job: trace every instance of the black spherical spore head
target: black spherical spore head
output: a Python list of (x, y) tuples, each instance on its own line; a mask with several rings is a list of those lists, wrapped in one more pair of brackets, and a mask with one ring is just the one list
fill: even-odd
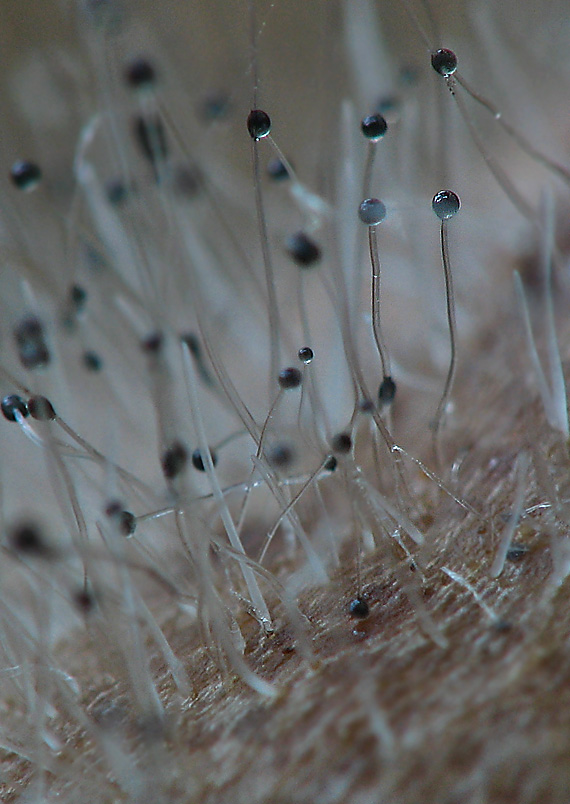
[(302, 381), (302, 375), (298, 368), (291, 367), (287, 367), (280, 372), (278, 376), (278, 382), (281, 389), (286, 390), (294, 389), (300, 386)]
[(271, 121), (269, 116), (264, 110), (256, 109), (250, 112), (247, 119), (247, 128), (251, 138), (255, 141), (257, 141), (269, 135), (271, 128)]
[(455, 216), (461, 207), (461, 203), (459, 198), (452, 190), (442, 190), (435, 194), (432, 200), (432, 209), (436, 216), (441, 220), (446, 220)]
[(83, 353), (82, 358), (82, 362), (84, 367), (89, 371), (95, 373), (101, 370), (103, 366), (103, 362), (100, 356), (95, 352), (88, 350)]
[(333, 451), (339, 454), (345, 454), (349, 453), (352, 447), (352, 439), (350, 434), (346, 432), (342, 432), (336, 434), (333, 438), (331, 444)]
[(448, 49), (439, 49), (431, 54), (431, 63), (434, 70), (439, 74), (445, 77), (454, 74), (457, 68), (458, 61), (455, 53)]
[(127, 65), (125, 69), (125, 79), (127, 83), (131, 88), (136, 89), (149, 88), (155, 83), (156, 77), (156, 72), (154, 66), (148, 58), (140, 56), (131, 60)]
[(363, 135), (368, 139), (372, 141), (377, 141), (386, 134), (388, 127), (386, 120), (381, 114), (377, 113), (363, 117), (361, 124), (361, 130)]
[(163, 473), (167, 480), (172, 480), (182, 473), (186, 466), (188, 457), (187, 448), (179, 441), (175, 441), (163, 454), (161, 462)]
[(358, 598), (353, 599), (349, 605), (349, 612), (352, 617), (359, 619), (366, 619), (369, 615), (369, 606), (365, 599), (361, 597), (356, 597)]
[(289, 178), (289, 172), (283, 161), (277, 157), (270, 159), (267, 165), (267, 172), (269, 176), (273, 181), (280, 182)]
[(157, 331), (158, 332), (153, 332), (143, 338), (141, 342), (141, 348), (144, 353), (150, 356), (157, 355), (160, 353), (164, 343), (164, 338), (162, 333)]
[(358, 408), (361, 413), (368, 414), (372, 414), (376, 411), (376, 406), (372, 400), (368, 398), (362, 398), (359, 403)]
[(396, 384), (391, 376), (385, 376), (382, 381), (379, 388), (378, 395), (379, 402), (384, 405), (392, 404), (396, 393)]
[(119, 515), (123, 509), (122, 505), (120, 501), (116, 499), (112, 499), (105, 505), (104, 512), (107, 517), (112, 518), (119, 516)]
[(363, 200), (359, 207), (359, 212), (358, 212), (361, 222), (369, 226), (375, 226), (381, 223), (386, 218), (386, 208), (381, 200), (374, 198), (369, 198), (364, 200)]
[(9, 545), (13, 551), (19, 554), (37, 558), (49, 558), (51, 554), (51, 550), (45, 541), (41, 530), (36, 523), (26, 521), (17, 524), (11, 528), (8, 534)]
[(309, 364), (313, 360), (314, 356), (313, 350), (309, 347), (302, 347), (298, 352), (299, 360), (305, 364)]
[(86, 289), (76, 283), (69, 288), (69, 299), (71, 304), (78, 313), (83, 310), (87, 302), (88, 295)]
[(126, 202), (129, 196), (130, 190), (126, 183), (120, 179), (113, 179), (105, 184), (105, 193), (108, 201), (112, 206), (119, 207), (123, 206)]
[(274, 468), (280, 469), (285, 468), (293, 462), (295, 455), (293, 448), (289, 445), (285, 443), (278, 443), (273, 445), (267, 450), (266, 455), (269, 464)]
[(115, 521), (121, 535), (128, 537), (132, 535), (136, 529), (136, 516), (131, 512), (124, 509), (120, 501), (116, 500), (112, 500), (105, 506), (105, 512), (106, 516)]
[(18, 350), (20, 361), (25, 368), (31, 370), (45, 367), (50, 362), (51, 356), (45, 339), (43, 326), (41, 321), (35, 316), (26, 316), (14, 327), (14, 337)]
[(136, 529), (136, 518), (132, 512), (123, 509), (119, 514), (118, 518), (119, 524), (119, 531), (123, 536), (128, 537), (134, 533)]
[[(192, 464), (194, 468), (198, 471), (202, 472), (206, 472), (206, 465), (203, 459), (202, 451), (198, 448), (193, 451), (191, 458)], [(218, 461), (217, 454), (210, 448), (210, 454), (213, 466), (216, 466)]]
[(332, 472), (336, 470), (338, 463), (337, 458), (331, 455), (326, 460), (323, 465), (323, 468), (327, 471)]
[(321, 248), (307, 234), (301, 231), (294, 234), (287, 238), (285, 245), (286, 251), (296, 264), (303, 268), (309, 268), (319, 261), (321, 257)]
[(527, 546), (523, 544), (511, 544), (507, 551), (506, 555), (506, 559), (512, 562), (516, 562), (520, 561), (528, 554), (529, 550)]
[(40, 167), (35, 163), (25, 160), (17, 160), (12, 166), (10, 170), (10, 177), (12, 182), (16, 188), (25, 192), (30, 192), (38, 186), (42, 177), (42, 173)]
[(74, 605), (79, 612), (84, 615), (88, 615), (94, 608), (96, 604), (95, 596), (86, 589), (82, 588), (74, 592), (72, 599)]
[(0, 405), (4, 417), (9, 421), (15, 422), (17, 421), (16, 414), (20, 414), (25, 419), (29, 414), (28, 408), (24, 400), (19, 395), (7, 395), (2, 401)]
[(56, 417), (56, 413), (54, 408), (50, 401), (45, 397), (40, 395), (32, 396), (28, 401), (28, 407), (31, 417), (38, 421), (53, 421)]

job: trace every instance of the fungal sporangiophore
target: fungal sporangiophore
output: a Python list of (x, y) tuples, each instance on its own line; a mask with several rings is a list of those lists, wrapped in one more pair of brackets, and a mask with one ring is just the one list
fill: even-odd
[(0, 799), (7, 804), (504, 804), (567, 803), (570, 786), (569, 432), (566, 381), (569, 372), (570, 22), (566, 0), (270, 0), (51, 0), (0, 4), (0, 547)]

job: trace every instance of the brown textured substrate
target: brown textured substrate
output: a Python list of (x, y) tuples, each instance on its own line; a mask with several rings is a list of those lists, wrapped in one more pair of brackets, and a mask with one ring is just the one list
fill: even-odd
[[(514, 495), (516, 455), (530, 444), (545, 458), (561, 447), (542, 424), (542, 410), (524, 394), (524, 360), (515, 366), (505, 338), (498, 338), (494, 350), (470, 351), (479, 356), (459, 379), (455, 414), (446, 431), (449, 450), (468, 449), (456, 480), (463, 496), (486, 517), (484, 523), (432, 487), (415, 468), (410, 475), (431, 547), (421, 586), (422, 605), (412, 605), (402, 587), (402, 573), (418, 573), (407, 559), (400, 564), (398, 578), (383, 566), (383, 555), (367, 555), (362, 569), (362, 588), (371, 609), (368, 619), (351, 619), (347, 607), (354, 593), (355, 571), (350, 549), (345, 556), (346, 567), (327, 588), (307, 592), (301, 600), (314, 650), (313, 666), (296, 651), (294, 636), (283, 618), (272, 635), (260, 638), (256, 623), (245, 624), (248, 663), (263, 677), (275, 683), (278, 693), (267, 701), (232, 679), (222, 679), (196, 632), (179, 628), (174, 620), (166, 627), (176, 652), (183, 653), (195, 696), (181, 705), (164, 668), (157, 659), (154, 670), (163, 680), (160, 689), (170, 714), (165, 727), (134, 722), (121, 687), (96, 671), (93, 648), (74, 649), (73, 666), (93, 683), (83, 694), (88, 714), (114, 745), (117, 740), (144, 783), (144, 801), (277, 803), (296, 802), (439, 802), (566, 802), (570, 781), (570, 657), (568, 649), (570, 594), (567, 580), (556, 589), (552, 584), (552, 538), (561, 540), (560, 524), (542, 508), (523, 518), (513, 539), (517, 547), (497, 581), (488, 574)], [(69, 732), (62, 717), (59, 730), (65, 745), (49, 778), (65, 801), (122, 801), (124, 796), (103, 758), (81, 731)], [(2, 799), (10, 803), (30, 771), (22, 760), (10, 768), (11, 783), (3, 785)], [(544, 500), (531, 472), (524, 501), (527, 508)], [(423, 610), (447, 646), (438, 645), (420, 623)], [(443, 567), (461, 575), (488, 609), (481, 606), (474, 594), (444, 572)], [(502, 325), (519, 334), (518, 321), (502, 315)], [(61, 786), (61, 779), (75, 776), (78, 784)], [(508, 420), (496, 417), (495, 410), (508, 411)]]

